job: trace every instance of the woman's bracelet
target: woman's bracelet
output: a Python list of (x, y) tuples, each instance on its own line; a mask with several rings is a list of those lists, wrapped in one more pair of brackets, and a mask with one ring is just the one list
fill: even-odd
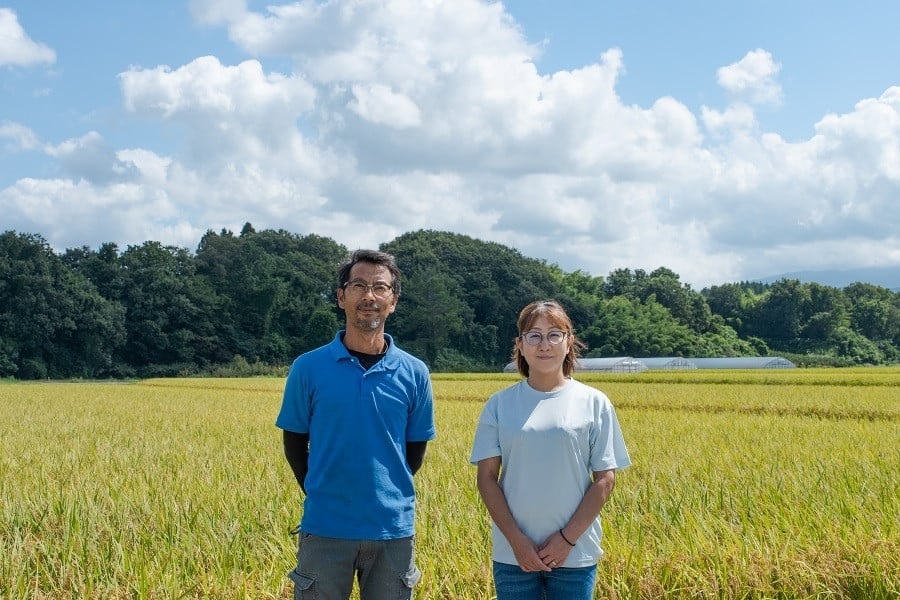
[(562, 529), (559, 529), (559, 532), (564, 541), (574, 548), (575, 544), (568, 540), (568, 539), (564, 534)]

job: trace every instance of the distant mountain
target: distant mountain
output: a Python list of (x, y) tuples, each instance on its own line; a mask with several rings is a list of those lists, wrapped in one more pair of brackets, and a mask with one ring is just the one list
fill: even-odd
[(839, 288), (843, 288), (852, 283), (858, 282), (867, 283), (887, 288), (900, 293), (900, 266), (892, 266), (890, 267), (876, 267), (841, 270), (800, 271), (762, 278), (756, 280), (765, 283), (771, 283), (783, 279), (795, 279), (805, 283), (815, 282), (820, 284)]

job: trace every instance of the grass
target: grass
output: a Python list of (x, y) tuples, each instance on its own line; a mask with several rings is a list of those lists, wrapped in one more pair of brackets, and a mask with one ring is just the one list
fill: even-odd
[[(616, 489), (603, 514), (605, 555), (599, 566), (597, 597), (621, 599), (680, 598), (897, 598), (900, 588), (900, 369), (787, 370), (579, 376), (607, 393), (615, 403), (634, 465), (619, 475)], [(285, 572), (294, 566), (295, 539), (287, 533), (300, 516), (300, 496), (283, 457), (275, 421), (283, 380), (282, 379), (164, 379), (130, 383), (4, 383), (0, 388), (0, 598), (292, 598)], [(492, 599), (488, 517), (478, 497), (468, 459), (475, 422), (487, 395), (517, 380), (515, 375), (434, 375), (439, 438), (430, 444), (425, 465), (418, 475), (418, 562), (424, 573), (417, 599)]]

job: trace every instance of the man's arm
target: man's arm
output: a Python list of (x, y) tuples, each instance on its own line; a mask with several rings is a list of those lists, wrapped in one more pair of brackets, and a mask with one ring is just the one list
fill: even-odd
[(419, 470), (423, 463), (427, 444), (427, 441), (420, 441), (418, 442), (406, 442), (406, 459), (411, 471), (414, 475)]
[(284, 452), (287, 460), (302, 491), (305, 493), (305, 478), (308, 472), (308, 456), (309, 434), (301, 434), (285, 430), (283, 430), (283, 438)]

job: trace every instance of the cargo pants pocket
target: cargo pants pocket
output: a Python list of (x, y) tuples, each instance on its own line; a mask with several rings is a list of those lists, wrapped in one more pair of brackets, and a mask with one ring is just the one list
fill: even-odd
[(295, 570), (288, 572), (288, 577), (294, 584), (294, 600), (317, 600), (318, 595), (317, 590), (315, 585), (316, 581), (311, 577), (299, 573)]

